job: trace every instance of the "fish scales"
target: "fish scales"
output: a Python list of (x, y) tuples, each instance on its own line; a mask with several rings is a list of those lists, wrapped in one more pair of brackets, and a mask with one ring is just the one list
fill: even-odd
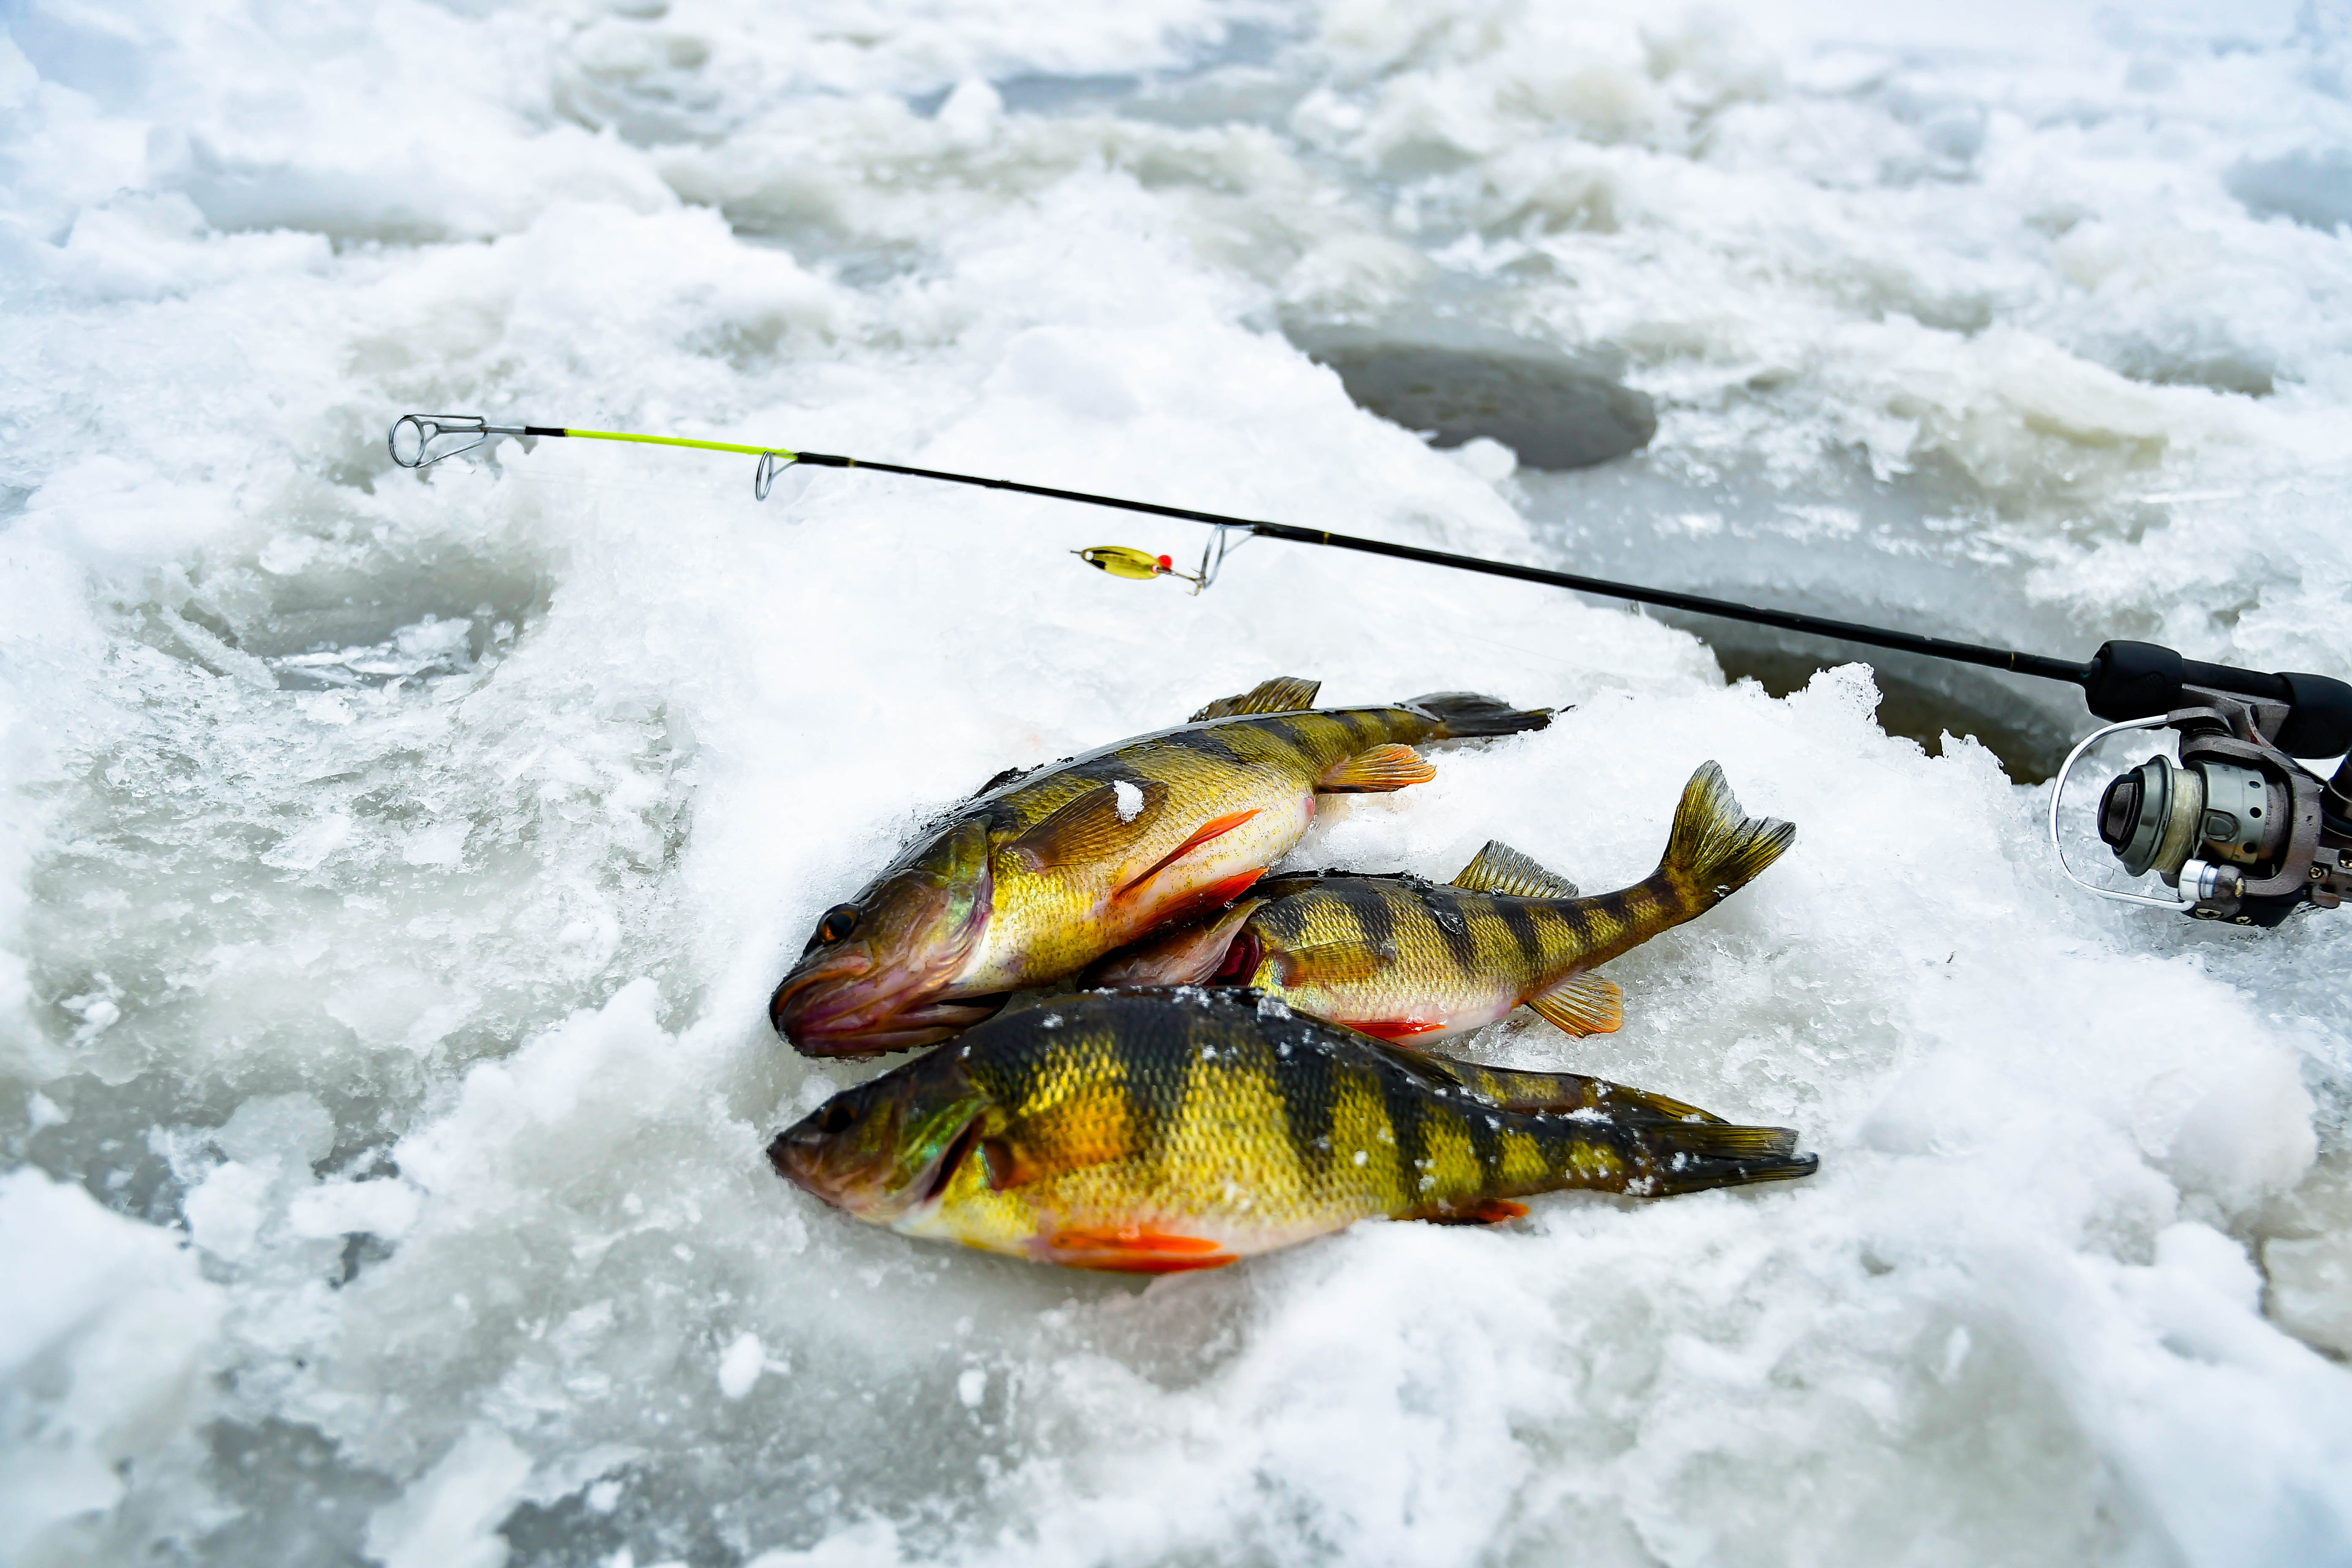
[[(1537, 1191), (1556, 1170), (1617, 1171), (1625, 1162), (1608, 1124), (1496, 1108), (1466, 1093), (1442, 1098), (1391, 1060), (1339, 1047), (1307, 1028), (1275, 1037), (1212, 1006), (1176, 1004), (1137, 1026), (1129, 1016), (1040, 1034), (1039, 1047), (970, 1070), (998, 1101), (1024, 1115), (1052, 1105), (1107, 1058), (1120, 1062), (1123, 1109), (1136, 1131), (1131, 1154), (1055, 1179), (1053, 1197), (1079, 1226), (1160, 1225), (1213, 1212), (1250, 1216), (1277, 1230), (1301, 1220), (1327, 1229), (1332, 1221), (1444, 1214), (1481, 1200)], [(984, 1189), (977, 1172), (959, 1183)]]
[[(992, 836), (1012, 840), (1089, 791), (1124, 782), (1162, 784), (1182, 798), (1202, 802), (1194, 811), (1171, 811), (1115, 865), (1076, 865), (1023, 877), (996, 865), (1000, 903), (991, 938), (956, 981), (957, 993), (982, 994), (1074, 974), (1104, 950), (1100, 905), (1130, 879), (1180, 847), (1211, 807), (1230, 803), (1229, 816), (1253, 808), (1277, 820), (1241, 823), (1215, 850), (1215, 864), (1270, 861), (1296, 839), (1313, 806), (1302, 785), (1361, 746), (1359, 731), (1401, 741), (1426, 739), (1434, 725), (1404, 709), (1364, 710), (1360, 727), (1318, 721), (1323, 715), (1227, 719), (1210, 728), (1131, 742), (1108, 753), (1081, 759), (1053, 778), (1013, 788), (990, 815)], [(1146, 928), (1168, 919), (1189, 888), (1180, 884), (1171, 893), (1139, 900), (1117, 928)]]
[(1217, 716), (1134, 739), (1008, 780), (964, 803), (895, 860), (855, 899), (828, 910), (798, 963), (772, 996), (771, 1016), (779, 1030), (809, 1055), (857, 1055), (935, 1043), (992, 1012), (1010, 992), (1065, 980), (1119, 944), (1225, 903), (1246, 889), (1306, 832), (1318, 793), (1399, 789), (1432, 775), (1409, 748), (1423, 742), (1540, 728), (1549, 717), (1482, 698), (1440, 693), (1402, 704), (1344, 710), (1262, 710), (1270, 703), (1312, 700), (1313, 684), (1286, 679), (1203, 710)]
[[(1423, 1058), (1233, 993), (1081, 994), (978, 1026), (955, 1046), (838, 1096), (771, 1146), (778, 1169), (832, 1204), (904, 1233), (1048, 1262), (1142, 1272), (1212, 1267), (1375, 1217), (1486, 1223), (1519, 1211), (1513, 1199), (1571, 1185), (1645, 1194), (1805, 1174), (1814, 1167), (1784, 1130), (1734, 1127), (1669, 1099), (1574, 1075), (1471, 1068)], [(862, 1125), (920, 1129), (898, 1139), (912, 1154), (844, 1153)]]
[(1743, 819), (1718, 767), (1707, 763), (1686, 785), (1660, 868), (1632, 887), (1589, 898), (1500, 844), (1490, 844), (1454, 884), (1439, 886), (1416, 878), (1333, 872), (1275, 876), (1254, 885), (1244, 908), (1153, 938), (1108, 960), (1094, 972), (1098, 984), (1134, 985), (1214, 983), (1262, 989), (1298, 1009), (1388, 1038), (1428, 1042), (1494, 1021), (1524, 1001), (1574, 1034), (1606, 1032), (1618, 1025), (1618, 992), (1608, 981), (1578, 977), (1664, 930), (1702, 914), (1769, 865), (1794, 837), (1794, 828), (1775, 819)]

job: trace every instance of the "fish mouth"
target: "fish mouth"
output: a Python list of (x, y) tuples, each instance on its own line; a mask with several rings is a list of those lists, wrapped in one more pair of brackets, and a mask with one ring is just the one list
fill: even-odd
[(1010, 994), (943, 1000), (919, 975), (886, 971), (877, 975), (871, 959), (851, 954), (787, 977), (771, 998), (770, 1016), (772, 1026), (803, 1054), (818, 1058), (866, 1056), (915, 1048), (942, 1041), (995, 1014)]
[(976, 1110), (930, 1163), (895, 1192), (887, 1184), (893, 1164), (887, 1156), (870, 1152), (847, 1156), (823, 1121), (827, 1108), (822, 1109), (775, 1136), (766, 1150), (775, 1172), (831, 1206), (869, 1223), (889, 1225), (911, 1214), (935, 1206), (959, 1170), (980, 1143), (982, 1117)]

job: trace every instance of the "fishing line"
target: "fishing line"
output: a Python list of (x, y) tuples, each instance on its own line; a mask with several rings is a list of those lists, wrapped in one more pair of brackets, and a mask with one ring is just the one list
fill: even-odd
[(777, 474), (794, 465), (866, 470), (1041, 497), (1202, 524), (1215, 530), (1196, 572), (1177, 571), (1171, 557), (1116, 544), (1076, 552), (1088, 563), (1117, 576), (1138, 580), (1166, 576), (1192, 583), (1196, 593), (1212, 584), (1231, 545), (1255, 537), (1344, 550), (1518, 581), (2074, 684), (2084, 689), (2092, 713), (2112, 721), (2146, 718), (2181, 706), (2183, 688), (2196, 687), (2288, 709), (2278, 744), (2297, 756), (2337, 756), (2352, 746), (2352, 687), (2318, 676), (2267, 673), (2190, 660), (2157, 645), (2110, 641), (2087, 662), (2035, 654), (1349, 534), (1054, 487), (789, 448), (672, 437), (526, 425), (490, 425), (478, 416), (408, 414), (394, 421), (386, 439), (394, 464), (414, 470), (470, 450), (499, 436), (580, 438), (691, 448), (756, 457), (755, 498), (765, 500)]

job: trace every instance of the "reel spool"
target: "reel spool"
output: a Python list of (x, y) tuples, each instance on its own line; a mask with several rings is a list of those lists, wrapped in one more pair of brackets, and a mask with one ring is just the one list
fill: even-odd
[[(2325, 782), (2291, 757), (2281, 742), (2304, 754), (2332, 755), (2352, 744), (2352, 689), (2323, 678), (2297, 675), (2273, 678), (2285, 685), (2284, 701), (2216, 689), (2172, 678), (2148, 691), (2185, 705), (2105, 726), (2073, 749), (2058, 776), (2051, 804), (2050, 836), (2064, 875), (2091, 892), (2120, 901), (2180, 910), (2198, 919), (2267, 929), (2302, 907), (2336, 908), (2352, 889), (2352, 756)], [(2061, 801), (2076, 763), (2099, 739), (2124, 730), (2169, 728), (2180, 734), (2179, 761), (2154, 755), (2107, 783), (2095, 811), (2095, 831), (2129, 876), (2156, 875), (2173, 893), (2167, 898), (2086, 882), (2067, 865), (2058, 831)]]

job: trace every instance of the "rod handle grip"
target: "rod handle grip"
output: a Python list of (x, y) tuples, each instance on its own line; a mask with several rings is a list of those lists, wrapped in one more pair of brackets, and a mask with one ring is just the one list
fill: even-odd
[(2276, 741), (2281, 751), (2299, 757), (2328, 757), (2352, 751), (2352, 686), (2332, 678), (2303, 672), (2270, 673), (2188, 659), (2175, 650), (2154, 644), (2121, 640), (2105, 643), (2094, 656), (2084, 681), (2087, 704), (2094, 714), (2114, 721), (2150, 717), (2184, 705), (2183, 686), (2197, 686), (2287, 705), (2291, 711)]

